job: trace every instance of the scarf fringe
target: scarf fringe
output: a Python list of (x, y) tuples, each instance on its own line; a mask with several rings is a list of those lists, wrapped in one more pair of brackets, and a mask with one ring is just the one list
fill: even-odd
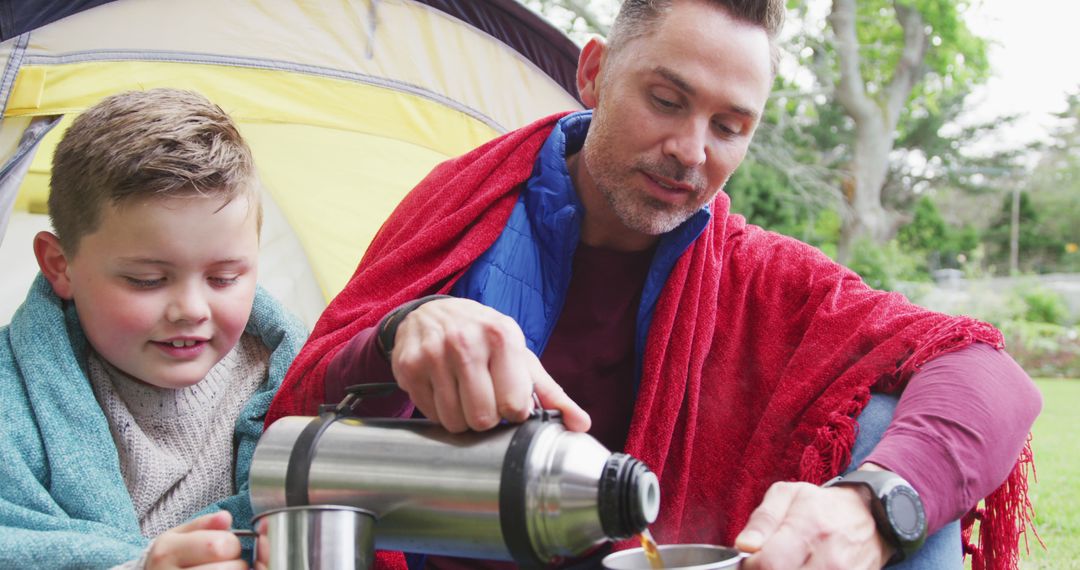
[(878, 387), (886, 392), (893, 392), (903, 386), (914, 373), (921, 369), (925, 363), (940, 355), (966, 347), (975, 342), (982, 342), (1002, 351), (1005, 347), (1003, 334), (990, 324), (967, 317), (956, 317), (927, 334), (927, 340), (898, 366), (894, 374), (888, 379), (879, 380)]
[[(1019, 540), (1022, 535), (1027, 545), (1027, 529), (1031, 530), (1041, 545), (1046, 546), (1032, 525), (1034, 512), (1028, 496), (1028, 472), (1035, 473), (1030, 435), (1016, 464), (1003, 484), (984, 499), (982, 508), (975, 508), (962, 518), (962, 539), (964, 556), (971, 556), (972, 570), (1002, 570), (1018, 568), (1019, 563)], [(870, 389), (862, 389), (841, 409), (831, 414), (827, 422), (817, 429), (811, 442), (804, 450), (800, 461), (799, 476), (802, 481), (820, 484), (843, 470), (850, 462), (852, 449), (857, 433), (857, 417), (869, 400)], [(939, 355), (959, 349), (979, 341), (1003, 350), (1004, 342), (1001, 333), (989, 324), (961, 316), (927, 334), (927, 341), (900, 363), (892, 374), (879, 379), (874, 388), (888, 393), (899, 390), (922, 365)], [(975, 521), (979, 521), (978, 544), (972, 542)]]
[(813, 440), (802, 455), (799, 468), (799, 480), (821, 484), (841, 471), (851, 460), (851, 452), (856, 439), (858, 426), (856, 418), (865, 407), (870, 398), (870, 389), (863, 388), (859, 390), (844, 408), (834, 411), (825, 424), (816, 430)]
[[(1030, 550), (1027, 532), (1030, 529), (1041, 546), (1045, 549), (1045, 544), (1032, 523), (1034, 516), (1034, 509), (1028, 497), (1028, 472), (1037, 480), (1030, 435), (1017, 463), (1004, 483), (984, 500), (984, 507), (974, 509), (962, 518), (963, 550), (965, 557), (971, 555), (971, 570), (996, 570), (1017, 568), (1019, 564), (1019, 546), (1021, 535), (1024, 539), (1026, 552)], [(973, 542), (975, 521), (979, 523), (977, 543)]]

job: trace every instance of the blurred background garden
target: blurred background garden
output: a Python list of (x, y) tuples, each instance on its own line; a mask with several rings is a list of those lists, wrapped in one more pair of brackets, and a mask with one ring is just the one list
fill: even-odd
[[(1052, 21), (1078, 9), (1063, 1), (1006, 2), (1001, 0), (790, 0), (781, 64), (767, 112), (748, 158), (726, 186), (734, 210), (757, 225), (807, 241), (855, 270), (872, 286), (902, 292), (914, 301), (942, 311), (967, 314), (994, 323), (1006, 333), (1010, 350), (1033, 377), (1080, 377), (1080, 68), (1055, 61), (1073, 51), (1053, 37)], [(581, 41), (607, 30), (619, 0), (525, 0), (528, 5)], [(1010, 77), (994, 62), (1006, 61), (1018, 38), (1033, 45), (1043, 61), (1027, 61), (1028, 72), (1055, 76), (1062, 88), (1041, 87), (1022, 77)], [(999, 94), (1015, 89), (1016, 80), (1026, 81), (1028, 90), (1003, 101)], [(1013, 35), (1003, 44), (1001, 29)]]
[[(780, 43), (783, 55), (773, 94), (747, 159), (726, 186), (734, 210), (755, 224), (807, 241), (858, 272), (870, 285), (903, 293), (916, 303), (949, 313), (970, 315), (993, 323), (1005, 333), (1008, 350), (1038, 382), (1046, 403), (1033, 432), (1039, 480), (1032, 487), (1038, 532), (1046, 546), (1029, 533), (1031, 551), (1023, 557), (1023, 568), (1080, 568), (1080, 446), (1073, 434), (1080, 392), (1080, 67), (1069, 61), (1080, 49), (1080, 38), (1071, 27), (1080, 16), (1080, 3), (1064, 0), (789, 0), (788, 23)], [(619, 0), (523, 0), (578, 41), (607, 31)]]

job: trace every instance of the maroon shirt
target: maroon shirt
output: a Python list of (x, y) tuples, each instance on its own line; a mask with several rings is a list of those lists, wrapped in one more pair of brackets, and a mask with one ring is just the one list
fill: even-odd
[[(934, 358), (913, 376), (901, 397), (889, 428), (867, 460), (902, 475), (920, 494), (925, 505), (930, 533), (958, 518), (1001, 483), (1012, 468), (1043, 402), (1032, 381), (1007, 354), (981, 343)], [(621, 450), (628, 432), (635, 398), (634, 341), (636, 314), (653, 251), (626, 253), (579, 244), (574, 260), (572, 277), (562, 313), (540, 361), (548, 372), (592, 418), (590, 433), (611, 450)], [(393, 380), (389, 364), (377, 349), (374, 326), (357, 334), (332, 360), (326, 374), (326, 401), (339, 402), (349, 384)], [(367, 401), (357, 412), (374, 416), (403, 416), (413, 412), (408, 399), (404, 395)], [(429, 568), (496, 568), (513, 566), (428, 556)]]

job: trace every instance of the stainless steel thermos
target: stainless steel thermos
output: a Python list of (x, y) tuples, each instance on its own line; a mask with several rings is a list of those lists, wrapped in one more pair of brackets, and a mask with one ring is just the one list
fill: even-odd
[(451, 433), (424, 419), (364, 419), (326, 413), (318, 417), (285, 417), (267, 428), (254, 453), (250, 475), (250, 492), (256, 519), (298, 515), (293, 511), (309, 505), (340, 506), (373, 518), (374, 546), (379, 549), (489, 559), (513, 560), (525, 568), (540, 567), (558, 559), (580, 555), (604, 541), (627, 538), (643, 530), (656, 518), (659, 508), (659, 486), (656, 476), (641, 462), (626, 454), (611, 452), (589, 435), (567, 431), (555, 415), (544, 412), (520, 424), (505, 424), (484, 432)]

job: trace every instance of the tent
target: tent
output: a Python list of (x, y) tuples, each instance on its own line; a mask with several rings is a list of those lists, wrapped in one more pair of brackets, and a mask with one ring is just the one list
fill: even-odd
[(0, 0), (0, 275), (0, 324), (8, 322), (37, 270), (30, 247), (33, 234), (49, 227), (46, 209), (49, 166), (57, 141), (76, 115), (107, 95), (126, 90), (168, 86), (198, 90), (230, 113), (251, 145), (264, 187), (264, 220), (259, 281), (310, 325), (348, 279), (378, 227), (403, 195), (438, 162), (462, 153), (495, 136), (553, 112), (580, 107), (573, 84), (578, 48), (565, 35), (513, 0)]

